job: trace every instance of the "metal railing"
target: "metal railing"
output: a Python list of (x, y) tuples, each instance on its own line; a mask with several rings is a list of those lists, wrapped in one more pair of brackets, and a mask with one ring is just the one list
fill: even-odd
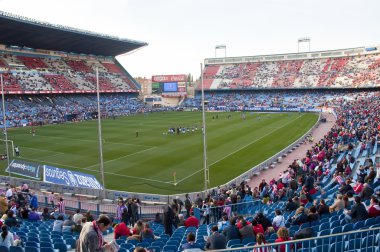
[(327, 235), (295, 240), (291, 240), (283, 242), (268, 243), (263, 245), (245, 246), (237, 246), (233, 248), (229, 248), (217, 251), (224, 252), (231, 252), (235, 251), (244, 252), (265, 252), (291, 252), (295, 251), (306, 252), (334, 252), (357, 251), (375, 252), (380, 245), (379, 237), (380, 227), (373, 228), (369, 228), (341, 233)]

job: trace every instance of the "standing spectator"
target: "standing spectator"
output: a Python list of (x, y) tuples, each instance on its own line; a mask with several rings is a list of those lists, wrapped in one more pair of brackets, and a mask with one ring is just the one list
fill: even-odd
[(38, 209), (38, 199), (36, 194), (34, 193), (36, 192), (31, 192), (30, 197), (31, 195), (30, 202), (30, 207), (36, 209)]
[(13, 190), (14, 192), (13, 187), (14, 186), (10, 186), (6, 191), (5, 195), (7, 199), (7, 200), (11, 200), (11, 199), (13, 195)]
[(252, 224), (248, 222), (244, 219), (244, 218), (240, 220), (241, 228), (239, 228), (239, 232), (242, 240), (246, 238), (250, 238), (254, 237), (253, 229)]
[(361, 201), (361, 197), (357, 196), (355, 198), (355, 205), (353, 205), (351, 211), (348, 211), (346, 214), (345, 218), (347, 223), (360, 221), (363, 220), (367, 219), (368, 215), (367, 211), (364, 205)]
[(75, 224), (76, 224), (85, 217), (80, 213), (80, 209), (77, 209), (75, 215), (74, 213), (73, 220)]
[(139, 205), (136, 200), (132, 200), (131, 207), (131, 217), (132, 225), (134, 225), (134, 224), (138, 219), (138, 215)]
[[(289, 237), (289, 232), (285, 227), (282, 227), (277, 231), (277, 235), (278, 237), (275, 241), (275, 243), (280, 242), (290, 241), (291, 239), (290, 235)], [(280, 249), (276, 251), (282, 252), (285, 252), (286, 250), (286, 246), (287, 245), (283, 244), (278, 246), (280, 247)], [(292, 249), (292, 246), (291, 247)]]
[(80, 234), (79, 239), (77, 243), (77, 250), (75, 251), (82, 252), (102, 252), (106, 251), (110, 246), (104, 241), (103, 236), (103, 232), (107, 230), (112, 222), (110, 218), (106, 215), (100, 215), (98, 219), (95, 221), (85, 223)]
[(199, 224), (199, 220), (194, 216), (194, 212), (192, 212), (190, 217), (185, 221), (185, 226), (188, 227), (194, 227), (198, 228)]
[(126, 209), (125, 205), (124, 204), (123, 200), (119, 200), (118, 203), (116, 210), (116, 220), (121, 221), (122, 219), (122, 215), (124, 211), (124, 209)]
[(165, 234), (167, 234), (171, 236), (173, 232), (173, 226), (175, 222), (175, 215), (177, 210), (176, 207), (178, 207), (174, 204), (173, 204), (166, 206), (164, 210), (163, 221), (165, 232)]
[[(319, 215), (328, 214), (330, 213), (329, 206), (328, 207), (325, 203), (325, 201), (326, 200), (322, 199), (321, 198), (320, 203), (317, 207), (316, 205), (317, 208), (317, 212)], [(316, 203), (315, 201), (314, 203)]]
[(8, 229), (7, 225), (3, 225), (1, 228), (2, 231), (0, 235), (0, 245), (7, 247), (9, 250), (10, 246), (13, 246), (14, 244), (14, 240), (13, 235), (12, 233), (8, 231)]
[(184, 204), (186, 211), (186, 218), (190, 217), (190, 211), (192, 206), (192, 202), (188, 194), (185, 195), (186, 198), (184, 202)]
[(28, 219), (29, 221), (34, 222), (41, 220), (41, 218), (39, 214), (37, 213), (35, 208), (32, 208), (30, 212), (29, 211)]
[(224, 249), (226, 248), (226, 244), (227, 242), (226, 237), (218, 232), (218, 228), (217, 226), (213, 226), (211, 229), (212, 234), (209, 236), (206, 242), (205, 249), (208, 250), (213, 250)]
[(228, 217), (225, 213), (222, 217), (222, 220), (218, 222), (218, 231), (221, 232), (227, 227), (230, 223), (228, 219)]
[(55, 204), (55, 196), (54, 192), (51, 192), (51, 193), (48, 198), (49, 203), (51, 204), (52, 208), (54, 208)]
[(61, 214), (65, 214), (65, 202), (63, 198), (61, 197), (59, 200), (58, 204), (57, 202), (58, 212)]
[(43, 221), (47, 221), (51, 219), (50, 216), (49, 210), (46, 206), (43, 210), (41, 217)]

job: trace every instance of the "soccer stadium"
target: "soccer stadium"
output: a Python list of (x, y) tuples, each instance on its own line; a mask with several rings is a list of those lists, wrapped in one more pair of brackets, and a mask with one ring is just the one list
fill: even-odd
[(378, 252), (380, 248), (380, 149), (378, 136), (380, 128), (380, 45), (317, 51), (232, 57), (205, 58), (201, 76), (194, 82), (188, 75), (179, 73), (154, 75), (144, 84), (136, 78), (115, 57), (149, 47), (149, 43), (45, 22), (0, 11), (0, 62), (2, 105), (0, 117), (2, 131), (0, 159), (0, 196), (1, 226), (0, 251), (21, 252), (111, 251), (128, 252), (178, 252), (190, 250), (309, 252), (367, 251)]

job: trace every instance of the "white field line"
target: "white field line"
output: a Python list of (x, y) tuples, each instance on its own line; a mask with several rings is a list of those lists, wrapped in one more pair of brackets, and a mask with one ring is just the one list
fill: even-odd
[(43, 152), (48, 152), (61, 154), (65, 154), (64, 152), (52, 151), (43, 149), (35, 148), (28, 147), (22, 146), (20, 146), (22, 150), (23, 149), (28, 149), (35, 150)]
[[(280, 127), (276, 128), (273, 130), (264, 135), (257, 139), (234, 151), (225, 156), (209, 165), (209, 168), (215, 164), (234, 154), (239, 151), (260, 140), (265, 137), (282, 128), (286, 126), (304, 115), (301, 115), (285, 124)], [(200, 169), (178, 181), (177, 183), (179, 183), (189, 178), (202, 171), (204, 171), (204, 169)]]

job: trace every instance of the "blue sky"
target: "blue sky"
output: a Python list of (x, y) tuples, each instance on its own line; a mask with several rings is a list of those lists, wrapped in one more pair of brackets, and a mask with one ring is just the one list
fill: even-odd
[[(311, 37), (311, 50), (323, 50), (375, 45), (380, 45), (380, 34), (379, 30), (380, 18), (380, 0), (264, 0), (260, 1), (252, 0), (110, 0), (106, 1), (94, 0), (0, 0), (0, 10), (44, 21), (147, 42), (148, 46), (129, 55), (117, 57), (133, 76), (149, 77), (159, 74), (174, 74), (191, 73), (197, 77), (200, 73), (200, 64), (205, 58), (214, 57), (214, 46), (220, 44), (225, 44), (227, 48), (227, 56), (239, 56), (280, 53), (291, 53), (297, 51), (297, 39), (301, 37)], [(303, 44), (300, 50), (308, 50), (307, 44)], [(224, 53), (219, 52), (219, 57)]]

